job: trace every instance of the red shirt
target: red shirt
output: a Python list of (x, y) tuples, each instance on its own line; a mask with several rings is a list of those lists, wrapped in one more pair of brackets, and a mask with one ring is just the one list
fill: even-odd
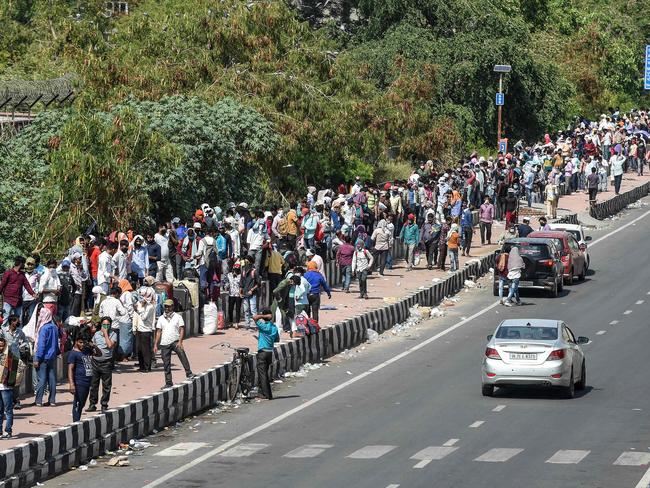
[(0, 294), (2, 294), (5, 302), (14, 307), (19, 307), (22, 303), (22, 290), (23, 286), (32, 296), (35, 292), (30, 285), (28, 280), (23, 272), (18, 272), (12, 268), (3, 274), (0, 284)]
[(92, 251), (90, 255), (90, 270), (91, 278), (97, 279), (98, 269), (98, 259), (100, 254), (100, 250), (98, 246), (94, 246)]

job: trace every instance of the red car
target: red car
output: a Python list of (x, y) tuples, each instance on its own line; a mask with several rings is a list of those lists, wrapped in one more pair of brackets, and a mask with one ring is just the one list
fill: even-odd
[(533, 238), (542, 238), (553, 239), (561, 253), (561, 260), (564, 266), (564, 283), (568, 285), (573, 284), (573, 279), (576, 275), (579, 281), (584, 281), (588, 265), (584, 252), (580, 247), (574, 236), (570, 232), (562, 231), (536, 231), (529, 234), (528, 237)]

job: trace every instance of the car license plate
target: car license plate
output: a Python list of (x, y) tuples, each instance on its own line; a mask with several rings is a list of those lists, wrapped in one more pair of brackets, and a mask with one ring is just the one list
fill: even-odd
[(531, 281), (520, 281), (519, 286), (524, 287), (531, 287), (533, 286), (533, 282)]
[(510, 359), (513, 360), (536, 360), (537, 358), (537, 354), (535, 353), (510, 353)]

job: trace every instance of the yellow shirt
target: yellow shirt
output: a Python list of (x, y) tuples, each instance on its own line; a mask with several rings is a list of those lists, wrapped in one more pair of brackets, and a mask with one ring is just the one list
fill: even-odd
[(298, 235), (298, 228), (297, 221), (298, 223), (298, 218), (294, 209), (291, 209), (287, 214), (286, 221), (287, 219), (287, 232), (289, 235), (296, 236)]
[(267, 264), (268, 272), (272, 274), (282, 274), (282, 268), (285, 262), (282, 256), (279, 252), (274, 250), (267, 258)]

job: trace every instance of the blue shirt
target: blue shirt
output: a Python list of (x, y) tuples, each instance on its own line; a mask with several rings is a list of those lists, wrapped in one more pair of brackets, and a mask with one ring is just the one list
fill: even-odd
[(460, 225), (461, 223), (461, 227), (473, 227), (473, 216), (471, 210), (467, 209), (465, 209), (462, 214), (461, 220)]
[(185, 238), (187, 234), (187, 227), (183, 225), (181, 225), (177, 228), (176, 229), (176, 233), (179, 240), (181, 240)]
[(321, 290), (321, 286), (330, 296), (331, 291), (327, 283), (322, 274), (317, 271), (308, 271), (303, 275), (305, 279), (309, 282), (310, 286), (309, 294), (320, 294)]
[(259, 331), (258, 342), (258, 350), (267, 349), (272, 350), (275, 342), (279, 342), (279, 333), (277, 328), (273, 322), (260, 319), (255, 323)]
[(48, 322), (40, 328), (38, 336), (38, 345), (34, 360), (38, 362), (46, 361), (57, 357), (60, 351), (59, 344), (59, 331), (54, 322)]

